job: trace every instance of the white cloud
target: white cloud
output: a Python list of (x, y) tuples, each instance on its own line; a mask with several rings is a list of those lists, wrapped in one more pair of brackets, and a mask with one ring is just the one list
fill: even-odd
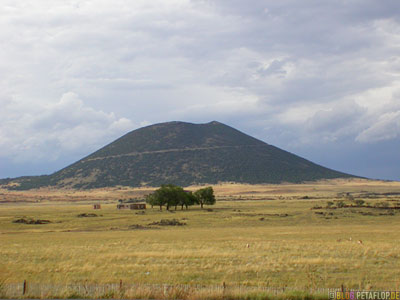
[(42, 161), (58, 159), (62, 155), (70, 155), (74, 153), (85, 153), (90, 149), (94, 150), (106, 142), (134, 128), (134, 124), (126, 118), (119, 118), (113, 113), (106, 113), (87, 106), (75, 93), (69, 92), (64, 94), (58, 102), (45, 105), (36, 105), (34, 110), (29, 107), (22, 106), (7, 99), (0, 102), (7, 104), (0, 113), (2, 121), (0, 140), (0, 155), (16, 161), (33, 160)]
[(356, 138), (357, 141), (362, 142), (368, 142), (370, 143), (394, 139), (400, 137), (400, 111), (396, 111), (398, 112), (393, 112), (387, 113), (379, 117), (379, 119), (369, 127), (365, 130), (360, 133)]

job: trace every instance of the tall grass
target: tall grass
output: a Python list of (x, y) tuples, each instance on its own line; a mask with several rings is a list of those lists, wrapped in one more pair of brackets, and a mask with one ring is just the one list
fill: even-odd
[[(123, 281), (142, 285), (151, 284), (222, 286), (223, 281), (233, 286), (250, 286), (289, 288), (300, 291), (307, 291), (319, 288), (336, 288), (342, 285), (357, 289), (398, 289), (400, 281), (400, 213), (395, 211), (393, 215), (381, 215), (383, 209), (365, 208), (347, 208), (325, 209), (328, 200), (336, 203), (338, 191), (359, 191), (368, 190), (364, 182), (356, 186), (323, 186), (314, 191), (312, 185), (305, 185), (297, 190), (292, 186), (244, 187), (241, 191), (248, 196), (240, 200), (234, 195), (236, 201), (220, 201), (209, 211), (195, 208), (170, 212), (148, 209), (143, 215), (130, 211), (117, 211), (114, 204), (103, 203), (101, 210), (93, 210), (90, 203), (52, 202), (25, 204), (1, 204), (0, 209), (0, 279), (6, 284), (19, 283), (25, 279), (31, 283), (47, 283), (64, 285), (87, 282), (95, 284), (105, 284)], [(184, 221), (188, 225), (176, 227), (148, 226), (152, 222), (172, 218)], [(11, 221), (22, 217), (51, 220), (50, 224), (39, 225), (17, 224)], [(220, 197), (240, 190), (238, 186), (220, 188)], [(392, 205), (397, 198), (383, 199), (367, 198), (370, 204), (385, 201)], [(100, 216), (91, 218), (78, 218), (77, 214), (94, 212)], [(285, 196), (269, 197), (278, 190), (287, 189)], [(131, 229), (135, 224), (154, 228), (145, 230)], [(264, 200), (249, 198), (249, 194), (259, 197), (264, 194)], [(312, 199), (300, 199), (305, 195), (314, 195)], [(374, 190), (385, 191), (378, 186)], [(316, 210), (325, 214), (315, 214)], [(144, 288), (143, 293), (151, 293)], [(317, 210), (313, 207), (324, 207)]]

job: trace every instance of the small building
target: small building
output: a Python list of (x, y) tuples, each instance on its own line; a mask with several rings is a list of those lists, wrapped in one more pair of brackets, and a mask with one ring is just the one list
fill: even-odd
[(93, 209), (101, 209), (101, 205), (99, 204), (94, 204), (93, 207)]
[(130, 208), (129, 204), (117, 204), (117, 209), (129, 209)]
[(130, 204), (130, 209), (133, 210), (137, 210), (146, 209), (146, 204), (144, 203), (132, 203), (134, 204)]
[(133, 203), (129, 204), (117, 204), (117, 209), (124, 209), (139, 210), (146, 209), (146, 204), (144, 203)]

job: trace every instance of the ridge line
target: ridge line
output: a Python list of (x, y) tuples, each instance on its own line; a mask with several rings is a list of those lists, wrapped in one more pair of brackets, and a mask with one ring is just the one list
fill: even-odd
[(85, 159), (80, 162), (83, 163), (90, 161), (101, 160), (109, 158), (118, 158), (128, 156), (138, 156), (144, 154), (162, 153), (175, 152), (191, 151), (202, 150), (209, 150), (225, 148), (231, 148), (252, 147), (257, 147), (266, 146), (264, 145), (238, 145), (234, 146), (217, 146), (207, 147), (185, 148), (176, 148), (161, 150), (148, 151), (138, 152), (134, 152), (123, 154), (114, 155), (99, 157)]

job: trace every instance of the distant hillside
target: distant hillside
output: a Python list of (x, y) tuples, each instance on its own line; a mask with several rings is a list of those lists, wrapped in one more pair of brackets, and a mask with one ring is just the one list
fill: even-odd
[(323, 179), (351, 177), (353, 176), (320, 166), (302, 158), (256, 139), (226, 125), (215, 121), (205, 124), (194, 124), (182, 122), (171, 122), (152, 125), (132, 131), (106, 146), (77, 162), (51, 175), (36, 177), (23, 177), (11, 181), (20, 183), (19, 189), (25, 189), (43, 186), (51, 186), (81, 188), (94, 188), (120, 185), (133, 186), (158, 186), (165, 183), (171, 183), (183, 186), (194, 184), (211, 184), (221, 182), (235, 182), (255, 184), (264, 183), (299, 182)]

